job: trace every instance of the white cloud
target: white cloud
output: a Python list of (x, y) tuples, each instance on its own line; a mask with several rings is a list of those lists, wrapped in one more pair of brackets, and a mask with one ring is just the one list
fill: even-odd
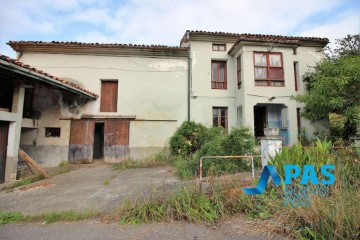
[(308, 18), (319, 12), (329, 11), (335, 8), (339, 3), (339, 1), (326, 1), (327, 5), (322, 1), (289, 1), (285, 2), (280, 0), (266, 1), (240, 1), (234, 0), (221, 2), (215, 1), (203, 1), (205, 0), (193, 1), (186, 0), (180, 1), (163, 1), (150, 0), (146, 1), (131, 1), (113, 11), (112, 16), (104, 21), (104, 18), (100, 19), (104, 27), (111, 33), (106, 35), (115, 42), (154, 43), (177, 45), (185, 30), (190, 29), (195, 29), (213, 31), (244, 32), (255, 33), (278, 34), (282, 34), (286, 35)]
[[(103, 42), (132, 43), (178, 45), (182, 36), (187, 29), (194, 30), (219, 31), (246, 33), (278, 34), (285, 35), (297, 33), (310, 36), (326, 36), (330, 38), (341, 37), (350, 29), (354, 29), (359, 22), (357, 18), (358, 14), (354, 10), (344, 15), (339, 14), (336, 18), (328, 15), (342, 4), (342, 0), (312, 0), (292, 1), (274, 0), (270, 1), (252, 0), (231, 0), (225, 1), (185, 0), (179, 1), (139, 0), (117, 1), (105, 0), (101, 1), (95, 0), (44, 0), (40, 2), (32, 0), (15, 0), (6, 2), (6, 8), (0, 8), (0, 52), (4, 48), (3, 44), (10, 40), (28, 40), (30, 35), (30, 40), (71, 40), (91, 42)], [(315, 18), (318, 14), (326, 17), (315, 24), (306, 22)], [(80, 26), (86, 24), (84, 28)], [(74, 31), (73, 26), (77, 27)]]
[(306, 36), (312, 36), (325, 37), (329, 38), (330, 42), (330, 47), (335, 47), (335, 39), (340, 39), (344, 37), (349, 34), (360, 34), (360, 13), (359, 15), (360, 9), (355, 9), (350, 11), (345, 12), (332, 17), (330, 21), (320, 25), (310, 27), (306, 30), (300, 33), (299, 35)]

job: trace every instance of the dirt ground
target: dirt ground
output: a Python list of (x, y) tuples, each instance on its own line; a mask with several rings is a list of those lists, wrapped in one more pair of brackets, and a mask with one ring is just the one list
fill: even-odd
[[(57, 175), (50, 179), (43, 180), (23, 187), (17, 188), (12, 192), (0, 191), (0, 211), (7, 212), (20, 212), (24, 214), (36, 214), (66, 210), (84, 211), (89, 210), (110, 211), (117, 207), (126, 199), (137, 198), (148, 195), (153, 188), (166, 188), (172, 191), (178, 186), (184, 184), (175, 175), (174, 169), (170, 167), (127, 169), (121, 172), (112, 170), (110, 165), (100, 164), (78, 166), (69, 172)], [(81, 239), (188, 239), (192, 240), (205, 239), (243, 239), (247, 240), (264, 239), (284, 239), (286, 237), (272, 234), (257, 221), (250, 220), (241, 214), (230, 219), (211, 225), (180, 222), (158, 223), (135, 225), (120, 225), (116, 223), (107, 223), (91, 220), (67, 223), (68, 222), (59, 222), (51, 224), (32, 223), (10, 224), (0, 226), (0, 233), (1, 239)], [(59, 171), (59, 169), (53, 169), (50, 171)]]
[(114, 223), (106, 224), (92, 220), (86, 221), (69, 223), (37, 224), (32, 223), (26, 224), (8, 224), (0, 227), (0, 233), (1, 239), (6, 240), (15, 239), (30, 240), (34, 239), (41, 240), (50, 239), (54, 240), (75, 239), (91, 240), (100, 239), (104, 240), (123, 239), (135, 240), (142, 239), (155, 239), (159, 240), (178, 239), (201, 240), (201, 239), (212, 240), (218, 239), (227, 240), (236, 240), (234, 239), (251, 240), (286, 239), (285, 237), (267, 232), (266, 229), (263, 229), (253, 221), (246, 219), (240, 215), (217, 224), (209, 225), (194, 224), (182, 222), (158, 223), (135, 225), (121, 225)]
[(12, 192), (0, 191), (0, 210), (4, 212), (20, 212), (24, 214), (37, 214), (56, 211), (69, 210), (83, 211), (90, 210), (106, 211), (111, 210), (120, 204), (125, 200), (137, 196), (142, 195), (147, 192), (152, 188), (163, 186), (170, 187), (181, 182), (175, 175), (171, 167), (128, 169), (120, 172), (112, 170), (110, 165), (99, 164), (85, 166), (70, 172), (57, 175), (50, 179), (46, 179), (29, 185), (25, 189), (20, 187), (16, 189)]

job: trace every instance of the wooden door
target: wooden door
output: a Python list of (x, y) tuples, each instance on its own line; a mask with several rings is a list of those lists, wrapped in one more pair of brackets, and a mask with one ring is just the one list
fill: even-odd
[(83, 119), (79, 120), (72, 120), (71, 123), (70, 135), (69, 150), (69, 162), (76, 162), (91, 163), (93, 156), (94, 132), (95, 125), (93, 120), (89, 119)]
[(129, 120), (125, 119), (108, 119), (105, 121), (104, 136), (104, 158), (105, 162), (116, 162), (126, 158), (129, 156), (129, 130), (130, 124)]
[(0, 182), (4, 182), (5, 176), (6, 159), (7, 153), (8, 138), (9, 122), (0, 121)]

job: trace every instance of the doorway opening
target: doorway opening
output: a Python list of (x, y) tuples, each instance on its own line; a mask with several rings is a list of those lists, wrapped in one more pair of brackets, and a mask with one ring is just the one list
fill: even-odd
[(93, 158), (94, 159), (102, 159), (104, 156), (104, 123), (95, 123), (94, 139)]
[(254, 106), (254, 124), (255, 136), (256, 138), (264, 136), (264, 128), (268, 127), (267, 126), (267, 111), (266, 106)]
[(288, 109), (286, 105), (282, 104), (261, 104), (261, 103), (254, 106), (254, 132), (256, 138), (263, 137), (265, 128), (278, 128), (280, 137), (284, 138), (283, 145), (287, 145), (289, 140), (288, 131)]

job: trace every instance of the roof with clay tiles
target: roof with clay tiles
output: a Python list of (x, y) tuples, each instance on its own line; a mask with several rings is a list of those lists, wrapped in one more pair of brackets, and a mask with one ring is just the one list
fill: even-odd
[(86, 89), (85, 89), (78, 85), (58, 77), (52, 75), (41, 70), (28, 65), (9, 57), (5, 55), (0, 55), (0, 60), (4, 61), (11, 64), (15, 65), (23, 69), (23, 70), (27, 70), (31, 72), (30, 73), (34, 74), (36, 73), (43, 76), (43, 77), (49, 81), (49, 79), (54, 80), (54, 82), (64, 86), (72, 88), (77, 90), (78, 93), (81, 93), (87, 95), (92, 97), (90, 98), (96, 98), (99, 96), (98, 95)]

